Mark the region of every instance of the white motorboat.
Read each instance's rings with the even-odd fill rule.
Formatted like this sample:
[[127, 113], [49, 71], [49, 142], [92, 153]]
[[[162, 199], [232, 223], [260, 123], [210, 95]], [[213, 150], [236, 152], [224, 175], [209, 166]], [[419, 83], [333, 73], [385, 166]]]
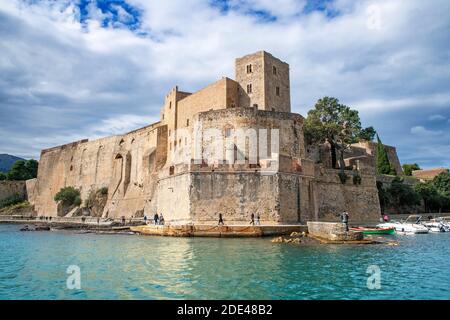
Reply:
[[423, 221], [423, 225], [429, 229], [429, 232], [435, 233], [446, 232], [450, 232], [450, 227], [446, 222], [441, 219], [437, 218], [438, 219], [431, 219], [430, 221], [424, 222]]
[[411, 215], [405, 220], [399, 222], [395, 221], [383, 223], [377, 225], [378, 227], [387, 228], [394, 227], [397, 234], [424, 234], [429, 233], [429, 229], [423, 225], [421, 223], [422, 216], [418, 215]]

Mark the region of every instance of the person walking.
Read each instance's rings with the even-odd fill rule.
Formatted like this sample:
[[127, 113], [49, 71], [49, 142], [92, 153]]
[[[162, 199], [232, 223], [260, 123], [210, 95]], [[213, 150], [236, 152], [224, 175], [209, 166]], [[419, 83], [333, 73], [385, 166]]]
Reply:
[[260, 225], [260, 215], [258, 212], [257, 217], [256, 224], [259, 225]]
[[147, 224], [147, 217], [148, 216], [144, 215], [144, 223]]
[[251, 220], [250, 224], [253, 225], [255, 225], [255, 220], [254, 222], [255, 216], [253, 212], [251, 215]]
[[162, 212], [159, 217], [159, 223], [160, 225], [164, 225], [164, 218]]
[[219, 218], [218, 225], [224, 225], [224, 223], [223, 218], [221, 213], [219, 213]]
[[154, 218], [154, 224], [157, 225], [158, 223], [159, 217], [157, 213], [155, 213]]

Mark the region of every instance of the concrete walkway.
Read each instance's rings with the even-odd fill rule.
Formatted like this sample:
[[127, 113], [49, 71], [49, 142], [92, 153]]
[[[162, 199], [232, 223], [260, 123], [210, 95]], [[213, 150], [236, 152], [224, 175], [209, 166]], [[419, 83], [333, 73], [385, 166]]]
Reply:
[[255, 237], [272, 236], [289, 234], [293, 232], [307, 232], [307, 226], [303, 225], [232, 225], [146, 225], [142, 226], [130, 227], [130, 230], [141, 234], [148, 235], [171, 236], [182, 236], [187, 237], [191, 236], [202, 237]]

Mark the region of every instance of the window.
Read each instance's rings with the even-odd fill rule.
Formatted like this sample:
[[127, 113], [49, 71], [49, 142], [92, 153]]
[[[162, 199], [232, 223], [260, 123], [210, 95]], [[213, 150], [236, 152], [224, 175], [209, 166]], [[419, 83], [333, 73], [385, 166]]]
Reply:
[[276, 87], [276, 95], [279, 96], [280, 96], [280, 88], [278, 87]]
[[247, 74], [252, 73], [252, 65], [250, 64], [246, 66], [246, 68]]
[[256, 109], [258, 109], [258, 104], [253, 104], [253, 107]]
[[170, 100], [169, 105], [169, 109], [171, 109], [172, 103]]
[[273, 74], [276, 75], [277, 74], [277, 70], [275, 66], [273, 66]]
[[226, 128], [225, 132], [225, 136], [228, 137], [230, 137], [232, 132], [232, 128]]
[[252, 93], [252, 84], [248, 84], [247, 87], [247, 93], [250, 93], [248, 94]]
[[186, 122], [186, 126], [189, 126], [189, 119], [187, 119]]

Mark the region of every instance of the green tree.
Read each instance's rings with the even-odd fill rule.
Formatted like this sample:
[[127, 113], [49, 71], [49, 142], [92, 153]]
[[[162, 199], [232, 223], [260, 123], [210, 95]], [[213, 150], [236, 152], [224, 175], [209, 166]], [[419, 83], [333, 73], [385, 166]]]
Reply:
[[71, 186], [69, 187], [65, 187], [63, 188], [55, 195], [54, 200], [58, 202], [58, 201], [62, 201], [65, 205], [79, 205], [81, 204], [80, 191]]
[[412, 171], [415, 170], [420, 170], [420, 168], [418, 164], [416, 163], [412, 164], [403, 164], [402, 167], [405, 175], [408, 176], [412, 176]]
[[304, 131], [306, 143], [311, 145], [323, 143], [327, 141], [331, 144], [332, 165], [335, 169], [338, 161], [341, 169], [341, 175], [345, 169], [344, 156], [344, 151], [348, 148], [350, 144], [357, 142], [362, 139], [361, 137], [369, 138], [375, 130], [371, 127], [362, 130], [358, 111], [350, 109], [349, 107], [339, 103], [338, 99], [331, 97], [325, 97], [318, 100], [313, 109], [309, 111], [304, 125]]
[[412, 206], [421, 204], [421, 198], [419, 194], [410, 186], [403, 183], [403, 179], [399, 178], [400, 177], [395, 177], [391, 183], [390, 187], [386, 189], [389, 199], [389, 204], [394, 207], [405, 206]]
[[431, 182], [426, 182], [428, 183], [420, 183], [415, 186], [415, 190], [421, 197], [424, 203], [425, 211], [427, 212], [431, 212], [435, 208], [441, 208], [441, 198], [438, 192]]
[[32, 179], [37, 177], [38, 163], [36, 160], [30, 159], [32, 160], [19, 160], [14, 163], [7, 175], [7, 179], [10, 180], [25, 180]]
[[396, 175], [396, 172], [394, 168], [390, 163], [387, 152], [378, 135], [377, 136], [377, 160], [376, 158], [377, 166], [377, 173], [380, 174]]
[[432, 180], [432, 183], [437, 190], [446, 196], [450, 198], [450, 173], [448, 172], [444, 172], [442, 173], [441, 173]]
[[376, 134], [376, 130], [371, 126], [366, 128], [365, 128], [361, 130], [359, 137], [360, 140], [372, 141], [374, 138]]
[[6, 180], [7, 179], [7, 175], [2, 172], [0, 172], [0, 181]]

